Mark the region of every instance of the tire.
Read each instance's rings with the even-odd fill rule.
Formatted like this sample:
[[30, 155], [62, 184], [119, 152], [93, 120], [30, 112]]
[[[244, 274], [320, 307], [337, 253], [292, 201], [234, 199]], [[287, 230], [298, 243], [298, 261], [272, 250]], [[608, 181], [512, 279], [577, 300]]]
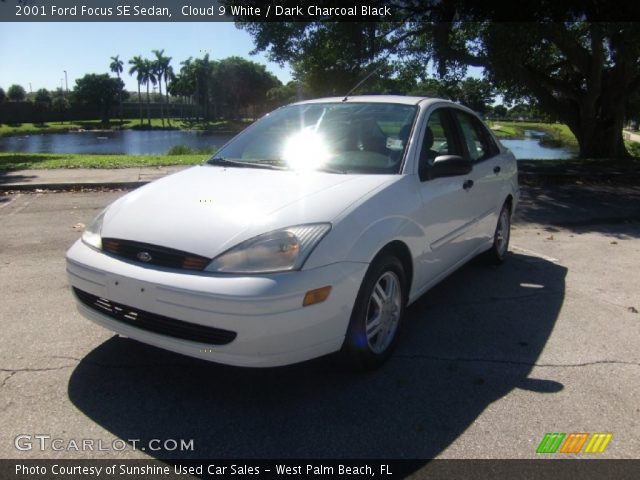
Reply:
[[358, 369], [373, 369], [382, 365], [390, 356], [397, 342], [398, 337], [407, 301], [407, 284], [405, 270], [401, 262], [394, 256], [386, 255], [376, 259], [370, 266], [360, 288], [352, 313], [343, 348], [343, 353], [346, 357], [347, 363]]
[[507, 253], [510, 239], [511, 215], [511, 209], [509, 204], [505, 203], [501, 210], [496, 227], [492, 246], [484, 255], [485, 260], [489, 263], [495, 265], [499, 265], [503, 263]]

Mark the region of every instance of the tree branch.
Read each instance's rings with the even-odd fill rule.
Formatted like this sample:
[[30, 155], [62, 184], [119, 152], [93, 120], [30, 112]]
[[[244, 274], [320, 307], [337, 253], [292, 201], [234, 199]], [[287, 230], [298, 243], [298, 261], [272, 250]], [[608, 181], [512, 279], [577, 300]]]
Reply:
[[554, 22], [541, 24], [542, 31], [546, 34], [547, 38], [558, 47], [572, 64], [585, 76], [589, 74], [591, 62], [590, 59], [590, 53], [576, 41], [573, 35], [564, 28], [560, 27], [561, 24]]

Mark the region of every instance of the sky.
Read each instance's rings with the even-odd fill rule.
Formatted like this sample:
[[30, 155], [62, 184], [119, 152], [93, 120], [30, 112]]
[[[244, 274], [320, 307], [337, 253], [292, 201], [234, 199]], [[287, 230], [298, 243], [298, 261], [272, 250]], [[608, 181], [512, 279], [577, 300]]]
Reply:
[[125, 63], [123, 77], [127, 90], [134, 91], [138, 88], [134, 76], [129, 76], [127, 62], [136, 55], [153, 58], [152, 49], [165, 49], [164, 55], [172, 57], [171, 64], [176, 72], [180, 70], [180, 62], [191, 56], [195, 58], [209, 53], [211, 59], [219, 59], [231, 56], [240, 56], [264, 65], [284, 83], [292, 79], [290, 69], [268, 61], [264, 54], [248, 55], [253, 48], [252, 38], [247, 32], [238, 29], [230, 22], [191, 23], [187, 22], [161, 23], [2, 23], [0, 27], [0, 85], [6, 91], [11, 84], [21, 84], [27, 92], [43, 88], [54, 90], [64, 84], [66, 69], [69, 89], [73, 88], [76, 79], [87, 73], [109, 73], [110, 56], [119, 55]]

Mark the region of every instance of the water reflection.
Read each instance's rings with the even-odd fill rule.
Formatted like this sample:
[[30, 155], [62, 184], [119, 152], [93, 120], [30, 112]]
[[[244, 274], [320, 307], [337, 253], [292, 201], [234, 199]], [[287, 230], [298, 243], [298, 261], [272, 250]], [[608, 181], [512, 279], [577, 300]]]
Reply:
[[126, 130], [122, 131], [92, 132], [79, 132], [18, 136], [0, 138], [0, 152], [40, 153], [74, 153], [97, 154], [127, 154], [132, 155], [155, 154], [164, 154], [172, 147], [176, 145], [186, 145], [195, 149], [206, 149], [223, 146], [234, 135], [227, 133], [201, 132], [195, 131], [145, 131]]
[[[221, 148], [234, 135], [227, 133], [201, 132], [195, 131], [144, 131], [126, 130], [124, 131], [94, 132], [79, 132], [6, 137], [0, 139], [0, 152], [43, 153], [123, 154], [135, 155], [152, 154], [165, 154], [174, 145], [186, 145], [194, 149]], [[570, 148], [545, 145], [539, 143], [546, 133], [535, 130], [525, 130], [525, 139], [507, 139], [500, 141], [515, 154], [517, 159], [563, 159], [574, 158], [578, 152]]]
[[577, 151], [571, 148], [564, 146], [554, 146], [540, 143], [546, 135], [544, 131], [524, 129], [525, 139], [507, 139], [501, 140], [502, 144], [511, 150], [517, 159], [568, 159], [577, 157]]

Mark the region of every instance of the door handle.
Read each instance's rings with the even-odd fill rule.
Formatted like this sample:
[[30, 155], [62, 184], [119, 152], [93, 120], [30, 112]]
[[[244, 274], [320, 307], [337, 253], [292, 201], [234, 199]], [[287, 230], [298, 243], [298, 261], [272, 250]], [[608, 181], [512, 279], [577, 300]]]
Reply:
[[474, 183], [473, 180], [469, 180], [471, 179], [467, 180], [463, 183], [463, 188], [464, 190], [468, 190], [473, 187]]
[[501, 167], [499, 166], [495, 166], [497, 167], [494, 167], [493, 171], [495, 174], [499, 174], [500, 170], [501, 172]]

